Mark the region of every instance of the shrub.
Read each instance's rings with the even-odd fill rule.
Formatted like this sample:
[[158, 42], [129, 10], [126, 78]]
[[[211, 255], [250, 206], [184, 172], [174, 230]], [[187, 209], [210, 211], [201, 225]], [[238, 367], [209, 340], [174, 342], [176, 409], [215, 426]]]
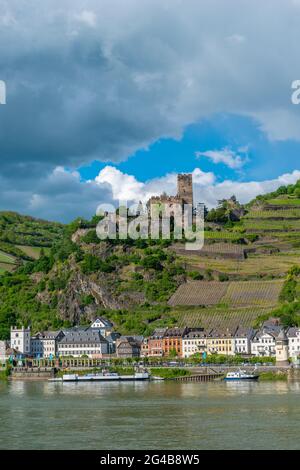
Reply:
[[224, 282], [229, 280], [229, 276], [228, 275], [224, 273], [220, 273], [219, 276], [219, 280], [220, 282]]

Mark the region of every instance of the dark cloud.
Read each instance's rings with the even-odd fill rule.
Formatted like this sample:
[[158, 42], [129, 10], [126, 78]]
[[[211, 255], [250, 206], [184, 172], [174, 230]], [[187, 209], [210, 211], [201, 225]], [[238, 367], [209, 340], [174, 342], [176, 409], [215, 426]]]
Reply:
[[[300, 7], [298, 0], [280, 1], [202, 0], [61, 0], [46, 0], [39, 2], [32, 0], [0, 0], [0, 78], [7, 82], [7, 106], [0, 106], [0, 147], [1, 173], [4, 179], [28, 196], [30, 200], [56, 166], [75, 168], [95, 160], [120, 161], [136, 150], [147, 146], [161, 137], [180, 137], [185, 125], [217, 112], [230, 112], [254, 117], [272, 139], [300, 138], [300, 110], [290, 104], [290, 83], [299, 77], [300, 70], [296, 59], [298, 55]], [[2, 205], [9, 201], [8, 193], [2, 193]], [[53, 183], [51, 192], [53, 199], [56, 195]]]
[[3, 178], [0, 179], [1, 188], [0, 197], [0, 210], [14, 210], [32, 215], [37, 217], [64, 222], [69, 222], [79, 216], [89, 218], [95, 214], [99, 204], [106, 203], [114, 203], [111, 185], [104, 182], [100, 185], [94, 181], [84, 182], [80, 182], [80, 175], [76, 172], [69, 172], [58, 166], [53, 172], [46, 176], [36, 180], [33, 188], [28, 185], [20, 185], [12, 186], [10, 180]]

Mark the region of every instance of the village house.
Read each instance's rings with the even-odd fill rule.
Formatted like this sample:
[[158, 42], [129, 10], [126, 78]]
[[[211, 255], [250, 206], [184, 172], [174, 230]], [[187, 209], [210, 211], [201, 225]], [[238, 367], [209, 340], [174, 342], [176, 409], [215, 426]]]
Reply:
[[207, 333], [202, 329], [193, 329], [188, 332], [185, 335], [182, 339], [182, 357], [187, 358], [192, 356], [197, 353], [201, 353], [206, 351], [207, 343]]
[[40, 332], [35, 335], [31, 337], [31, 347], [30, 352], [34, 357], [53, 358], [57, 356], [58, 350], [58, 344], [60, 340], [64, 337], [64, 333], [60, 330], [61, 331], [50, 331]]
[[112, 333], [113, 329], [113, 324], [109, 320], [102, 317], [97, 317], [90, 326], [89, 328], [95, 330], [99, 330], [100, 334], [104, 337], [106, 337], [110, 335]]
[[127, 359], [125, 358], [130, 358], [139, 357], [140, 355], [141, 349], [141, 345], [142, 341], [138, 341], [133, 337], [129, 337], [123, 336], [119, 338], [118, 338], [116, 342], [116, 349], [117, 357], [120, 358]]
[[76, 357], [87, 356], [90, 358], [101, 358], [108, 353], [109, 349], [108, 345], [108, 341], [97, 331], [87, 330], [79, 330], [75, 330], [66, 332], [62, 339], [58, 343], [58, 354], [61, 356], [71, 356]]
[[249, 355], [251, 354], [251, 341], [253, 337], [255, 332], [253, 328], [246, 328], [239, 326], [235, 332], [234, 335], [233, 348], [234, 346], [234, 354], [238, 354]]
[[288, 343], [289, 357], [293, 358], [297, 358], [300, 354], [300, 328], [298, 327], [292, 327], [288, 328], [287, 333]]
[[276, 339], [282, 328], [281, 326], [277, 325], [271, 325], [264, 324], [263, 327], [256, 331], [252, 339], [251, 344], [251, 354], [255, 356], [262, 356], [271, 357], [275, 356], [276, 352]]
[[149, 338], [145, 337], [142, 342], [141, 345], [140, 356], [143, 357], [148, 357], [149, 355], [149, 349], [148, 345], [149, 341]]
[[209, 333], [207, 337], [206, 347], [206, 351], [208, 355], [214, 354], [227, 355], [234, 355], [234, 331], [230, 331], [229, 329], [224, 330], [218, 329], [212, 329]]
[[163, 355], [163, 337], [167, 330], [167, 328], [159, 328], [155, 329], [152, 335], [148, 338], [147, 345], [147, 355], [151, 357], [162, 357]]
[[189, 331], [187, 327], [183, 328], [176, 327], [172, 327], [167, 329], [162, 339], [162, 343], [163, 353], [164, 356], [169, 356], [173, 354], [178, 357], [182, 357], [182, 339]]

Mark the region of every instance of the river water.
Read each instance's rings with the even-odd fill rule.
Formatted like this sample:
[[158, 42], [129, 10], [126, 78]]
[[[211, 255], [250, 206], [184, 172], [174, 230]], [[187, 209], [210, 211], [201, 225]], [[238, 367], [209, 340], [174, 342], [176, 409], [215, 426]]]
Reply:
[[104, 450], [131, 449], [164, 449], [168, 450], [187, 449], [199, 450], [206, 449], [300, 449], [300, 382], [268, 382], [254, 383], [244, 382], [184, 383], [165, 382], [135, 383], [58, 383], [14, 381], [8, 383], [0, 381], [0, 449], [100, 449]]

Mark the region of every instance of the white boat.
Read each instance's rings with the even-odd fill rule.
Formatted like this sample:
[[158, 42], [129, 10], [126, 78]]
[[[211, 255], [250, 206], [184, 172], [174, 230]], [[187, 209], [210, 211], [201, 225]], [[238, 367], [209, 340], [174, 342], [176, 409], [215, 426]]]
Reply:
[[224, 380], [230, 381], [237, 380], [257, 380], [259, 377], [260, 376], [256, 373], [248, 373], [247, 371], [239, 369], [238, 371], [228, 372], [225, 377]]
[[49, 379], [49, 381], [54, 382], [79, 382], [110, 381], [141, 381], [150, 379], [150, 374], [146, 371], [136, 372], [132, 375], [120, 375], [117, 373], [103, 371], [99, 373], [92, 373], [84, 375], [74, 374], [65, 374], [59, 378]]

